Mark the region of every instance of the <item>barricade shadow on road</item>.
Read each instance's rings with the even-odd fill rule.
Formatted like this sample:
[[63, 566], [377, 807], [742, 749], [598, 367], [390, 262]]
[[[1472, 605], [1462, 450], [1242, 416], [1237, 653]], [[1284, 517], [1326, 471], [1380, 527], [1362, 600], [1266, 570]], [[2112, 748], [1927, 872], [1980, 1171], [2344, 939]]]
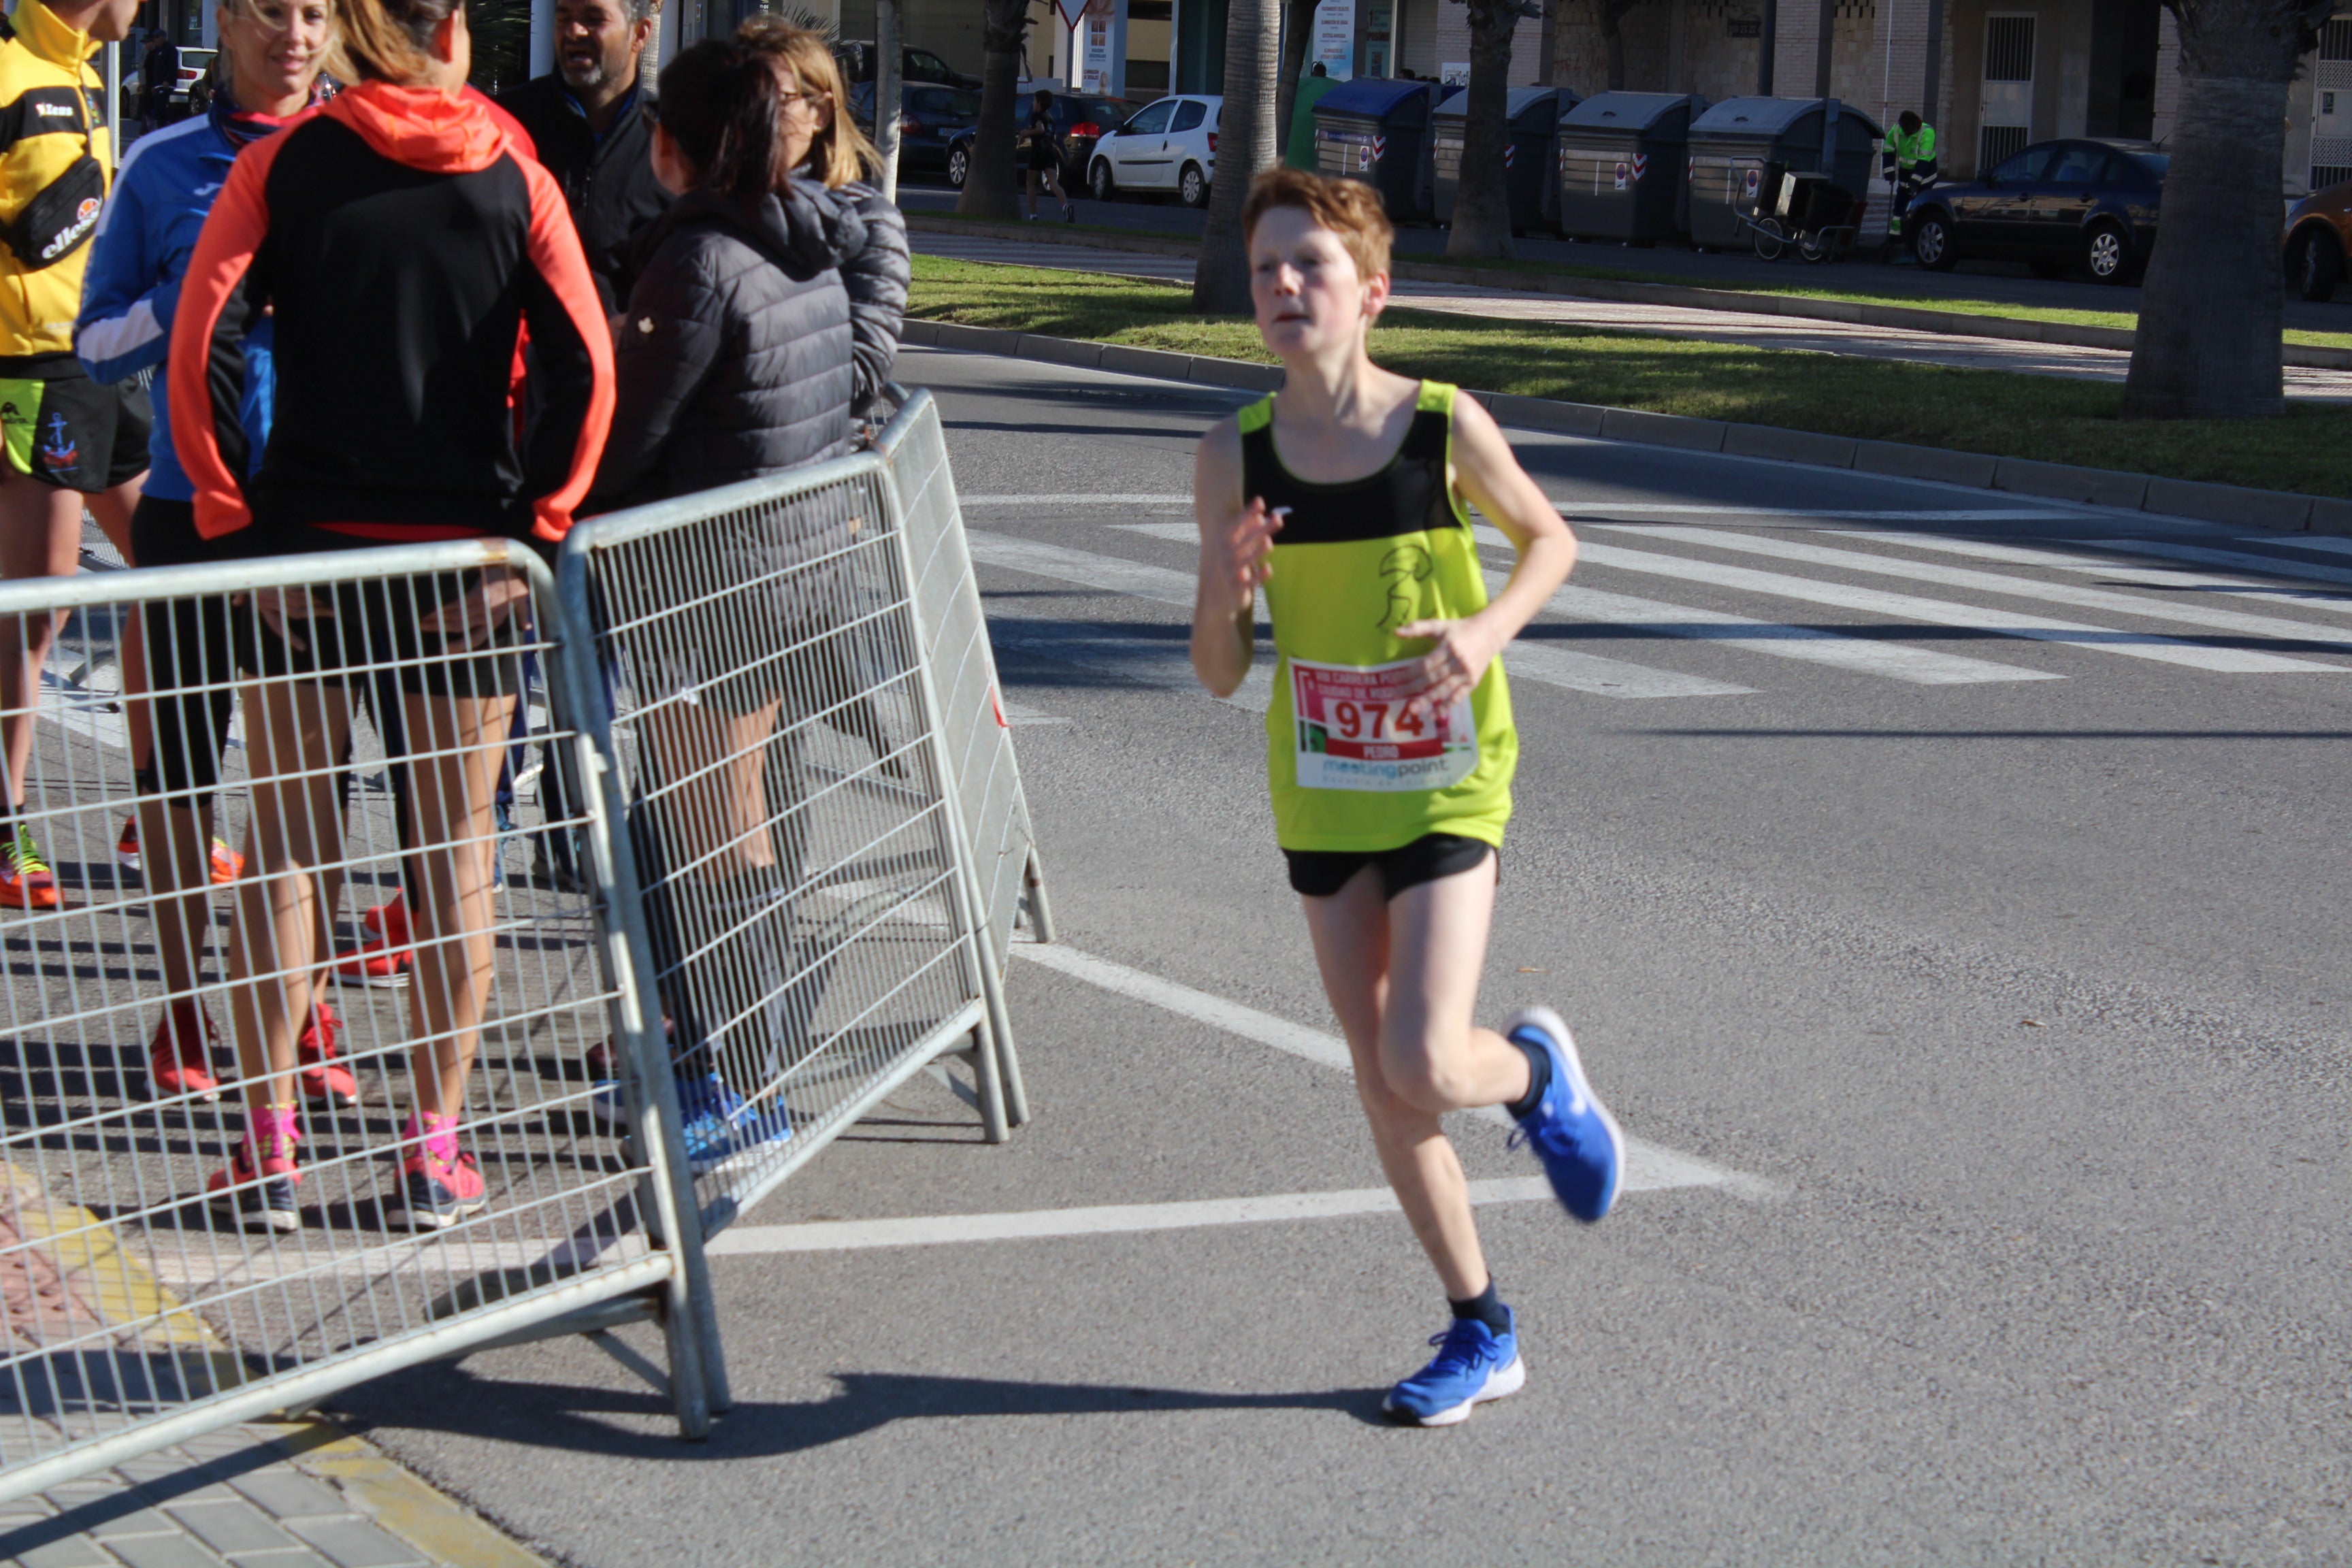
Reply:
[[[1329, 1411], [1380, 1428], [1391, 1426], [1381, 1408], [1383, 1388], [1356, 1388], [1243, 1394], [1121, 1384], [1058, 1384], [902, 1373], [835, 1372], [836, 1393], [827, 1399], [799, 1403], [740, 1400], [718, 1423], [708, 1444], [686, 1444], [657, 1429], [635, 1430], [635, 1419], [658, 1424], [670, 1409], [665, 1397], [651, 1391], [547, 1384], [526, 1384], [476, 1377], [467, 1368], [444, 1363], [374, 1385], [372, 1398], [351, 1398], [347, 1408], [365, 1426], [484, 1436], [530, 1446], [629, 1459], [716, 1461], [788, 1457], [858, 1437], [903, 1421], [979, 1417], [1113, 1415], [1202, 1411]], [[597, 1419], [605, 1415], [630, 1418], [631, 1427]]]

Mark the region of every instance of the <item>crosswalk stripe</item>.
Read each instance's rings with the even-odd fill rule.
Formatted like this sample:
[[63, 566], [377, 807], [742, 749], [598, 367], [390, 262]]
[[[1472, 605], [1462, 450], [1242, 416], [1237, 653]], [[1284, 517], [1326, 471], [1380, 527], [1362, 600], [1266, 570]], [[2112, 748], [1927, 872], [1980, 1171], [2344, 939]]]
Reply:
[[1860, 510], [1601, 500], [1587, 502], [1555, 501], [1557, 510], [1570, 521], [1627, 515], [1679, 515], [1766, 519], [1813, 519], [1828, 521], [2086, 521], [2086, 514], [2080, 510], [2051, 510], [1923, 509], [1905, 510], [1874, 509]]
[[[1177, 692], [1210, 696], [1195, 677], [1186, 643], [1151, 635], [1140, 628], [1127, 632], [1114, 626], [1075, 627], [1008, 626], [1003, 621], [990, 622], [991, 642], [1000, 650], [1019, 650]], [[1271, 702], [1271, 660], [1256, 660], [1242, 686], [1223, 700], [1234, 706], [1263, 713]]]
[[1809, 602], [1919, 624], [1946, 626], [2030, 640], [2054, 642], [2216, 672], [2234, 673], [2331, 671], [2338, 668], [2241, 650], [2206, 648], [2148, 634], [2095, 626], [1798, 577], [1694, 559], [1587, 542], [1580, 547], [1580, 555], [1594, 564]]
[[[1084, 586], [1178, 605], [1189, 613], [1195, 602], [1196, 578], [1194, 574], [982, 531], [971, 531], [967, 537], [975, 561]], [[1592, 694], [1624, 699], [1745, 695], [1750, 689], [1581, 653], [1519, 644], [1506, 651], [1506, 667], [1516, 678]], [[1172, 524], [1181, 529], [1191, 538], [1190, 524]]]
[[1841, 532], [1839, 536], [2057, 571], [2095, 575], [2111, 580], [2168, 589], [2223, 594], [2233, 601], [2258, 600], [2321, 610], [2352, 613], [2352, 598], [2328, 590], [2284, 588], [2245, 578], [2172, 569], [2132, 567], [2113, 561], [2053, 551], [2011, 547], [1975, 541], [1893, 532]]
[[2352, 554], [2352, 539], [2303, 535], [2285, 536], [2274, 534], [2239, 536], [2237, 542], [2267, 544], [2285, 548], [2347, 554]]
[[2325, 582], [2352, 584], [2352, 569], [2300, 562], [2290, 559], [2153, 541], [2096, 539], [2067, 542], [2097, 549], [2148, 554]]
[[[2266, 638], [2329, 643], [2328, 627], [2222, 609], [2163, 604], [2102, 590], [1806, 544], [1712, 529], [1643, 525], [1609, 525], [1608, 531], [1671, 540], [1846, 570], [2093, 608]], [[2208, 649], [2164, 639], [2150, 639], [2148, 644], [2263, 662], [2210, 663], [2178, 658], [2171, 661], [2236, 672], [2337, 669], [2341, 668], [2238, 650]], [[2047, 621], [2049, 628], [2125, 637], [2132, 634]]]

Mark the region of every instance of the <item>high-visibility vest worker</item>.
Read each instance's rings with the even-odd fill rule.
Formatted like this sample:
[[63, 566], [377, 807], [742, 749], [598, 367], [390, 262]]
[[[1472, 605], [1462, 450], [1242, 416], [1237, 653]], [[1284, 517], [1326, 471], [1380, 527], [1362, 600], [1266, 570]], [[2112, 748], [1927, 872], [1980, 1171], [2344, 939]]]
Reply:
[[1896, 128], [1884, 137], [1881, 164], [1885, 173], [1903, 176], [1907, 183], [1919, 184], [1934, 177], [1937, 172], [1936, 132], [1916, 111], [1906, 110], [1899, 115]]

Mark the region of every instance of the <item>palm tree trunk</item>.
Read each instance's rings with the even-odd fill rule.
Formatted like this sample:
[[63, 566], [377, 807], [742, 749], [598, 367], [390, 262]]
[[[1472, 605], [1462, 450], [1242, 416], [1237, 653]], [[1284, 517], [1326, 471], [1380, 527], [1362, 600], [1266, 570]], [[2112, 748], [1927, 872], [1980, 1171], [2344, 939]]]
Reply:
[[961, 215], [996, 219], [1017, 219], [1019, 207], [1014, 155], [1015, 96], [1028, 18], [1026, 0], [982, 0], [984, 49], [981, 110], [974, 135], [971, 166], [955, 210]]
[[1251, 179], [1275, 161], [1274, 110], [1277, 68], [1274, 0], [1232, 0], [1228, 10], [1223, 106], [1215, 143], [1216, 169], [1194, 283], [1193, 308], [1203, 314], [1248, 314], [1251, 310], [1249, 268], [1240, 215]]
[[1446, 254], [1453, 258], [1508, 258], [1513, 252], [1505, 158], [1508, 132], [1506, 117], [1513, 33], [1520, 15], [1517, 0], [1466, 0], [1469, 16], [1471, 66], [1465, 110], [1465, 137]]
[[1319, 0], [1290, 0], [1283, 31], [1280, 67], [1276, 100], [1274, 136], [1276, 162], [1285, 156], [1290, 139], [1298, 84], [1306, 68], [1306, 59], [1311, 46]]
[[2284, 409], [2281, 345], [2284, 302], [2279, 251], [2281, 193], [2275, 179], [2284, 159], [2286, 91], [2318, 24], [2334, 10], [2334, 0], [2168, 0], [2179, 26], [2182, 93], [2162, 200], [2159, 237], [2147, 270], [2138, 328], [2123, 401], [2126, 418], [2242, 418], [2278, 416]]

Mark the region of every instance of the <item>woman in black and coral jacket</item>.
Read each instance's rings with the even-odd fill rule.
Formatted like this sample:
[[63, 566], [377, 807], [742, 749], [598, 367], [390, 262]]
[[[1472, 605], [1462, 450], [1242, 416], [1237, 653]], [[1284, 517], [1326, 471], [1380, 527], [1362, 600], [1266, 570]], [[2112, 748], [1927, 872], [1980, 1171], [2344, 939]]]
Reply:
[[[505, 535], [551, 553], [594, 474], [614, 406], [609, 332], [561, 190], [465, 86], [471, 53], [464, 10], [451, 0], [342, 0], [336, 75], [355, 86], [239, 157], [206, 223], [184, 281], [169, 360], [176, 449], [194, 485], [197, 528], [228, 556], [279, 555], [412, 542]], [[252, 1224], [299, 1225], [294, 1036], [310, 1004], [313, 869], [341, 855], [335, 776], [362, 696], [401, 712], [415, 852], [407, 861], [416, 946], [409, 999], [416, 1112], [404, 1131], [402, 1182], [382, 1208], [388, 1222], [438, 1228], [482, 1207], [485, 1184], [457, 1133], [492, 973], [492, 795], [520, 681], [514, 616], [527, 592], [519, 575], [471, 573], [256, 597], [255, 617], [236, 637], [253, 781], [250, 839], [231, 951], [232, 1013], [248, 1113], [245, 1142], [212, 1188]], [[244, 331], [270, 311], [278, 380], [276, 421], [250, 480], [237, 403]], [[527, 331], [535, 387], [514, 385], [519, 346]], [[537, 411], [519, 437], [515, 408]]]

